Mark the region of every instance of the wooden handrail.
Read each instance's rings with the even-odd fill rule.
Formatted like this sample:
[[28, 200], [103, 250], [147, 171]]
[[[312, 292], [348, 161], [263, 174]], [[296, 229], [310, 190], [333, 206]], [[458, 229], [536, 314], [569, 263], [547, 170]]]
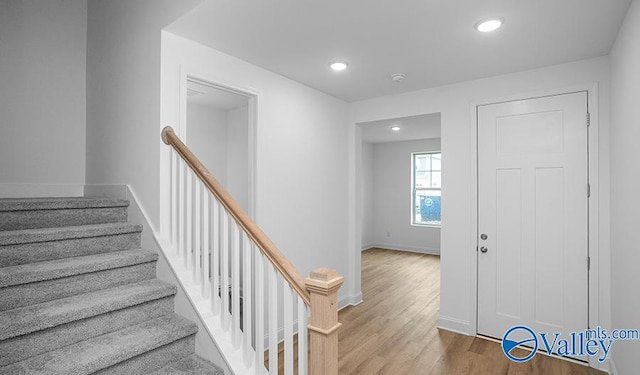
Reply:
[[305, 279], [295, 267], [280, 251], [276, 246], [255, 223], [233, 197], [229, 193], [213, 176], [209, 171], [195, 155], [179, 138], [169, 125], [162, 130], [162, 139], [164, 143], [172, 147], [182, 158], [204, 184], [212, 194], [216, 197], [238, 224], [253, 241], [264, 255], [265, 255], [278, 271], [308, 305], [310, 305], [310, 295], [305, 284]]

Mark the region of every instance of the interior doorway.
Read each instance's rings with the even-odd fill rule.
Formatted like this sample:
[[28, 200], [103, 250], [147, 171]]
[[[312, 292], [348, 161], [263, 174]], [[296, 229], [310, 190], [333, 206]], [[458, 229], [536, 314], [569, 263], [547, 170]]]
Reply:
[[360, 177], [359, 199], [362, 234], [360, 241], [361, 249], [380, 248], [429, 254], [440, 255], [440, 219], [442, 179], [442, 157], [440, 136], [441, 132], [441, 113], [428, 114], [360, 123], [357, 128], [361, 134]]
[[253, 150], [253, 117], [254, 98], [250, 95], [216, 85], [194, 77], [187, 77], [186, 81], [185, 132], [185, 142], [212, 174], [229, 192], [245, 211], [252, 216], [253, 210], [253, 164], [252, 160]]

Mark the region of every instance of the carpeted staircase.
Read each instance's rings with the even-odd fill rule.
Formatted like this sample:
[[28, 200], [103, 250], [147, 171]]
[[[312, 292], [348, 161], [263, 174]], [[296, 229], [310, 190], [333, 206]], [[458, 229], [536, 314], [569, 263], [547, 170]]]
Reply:
[[223, 374], [222, 370], [194, 354], [194, 338], [197, 328], [195, 324], [175, 314], [173, 302], [176, 287], [156, 279], [157, 253], [140, 248], [142, 226], [127, 223], [127, 201], [98, 198], [53, 198], [49, 199], [0, 199], [0, 374], [216, 374]]

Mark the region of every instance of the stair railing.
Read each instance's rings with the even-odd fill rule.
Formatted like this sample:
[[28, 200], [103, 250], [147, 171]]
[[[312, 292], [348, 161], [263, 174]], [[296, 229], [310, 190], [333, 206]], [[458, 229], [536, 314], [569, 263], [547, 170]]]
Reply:
[[[332, 375], [338, 373], [338, 335], [337, 292], [344, 280], [336, 271], [323, 268], [314, 271], [305, 279], [299, 272], [175, 133], [171, 127], [165, 127], [162, 132], [162, 141], [171, 146], [170, 233], [162, 236], [169, 239], [171, 251], [165, 255], [223, 354], [236, 373], [259, 374], [293, 374]], [[227, 337], [217, 341], [218, 334]]]

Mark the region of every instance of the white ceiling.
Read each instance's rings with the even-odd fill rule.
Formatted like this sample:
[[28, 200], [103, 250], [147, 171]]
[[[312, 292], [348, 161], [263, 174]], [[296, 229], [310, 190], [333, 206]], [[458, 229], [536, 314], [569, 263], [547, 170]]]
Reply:
[[[440, 138], [441, 134], [441, 116], [439, 112], [432, 114], [421, 115], [383, 120], [360, 123], [362, 130], [362, 141], [369, 143], [375, 143], [392, 142], [434, 138]], [[391, 129], [394, 125], [400, 127], [400, 131], [394, 131]]]
[[[354, 101], [546, 66], [605, 55], [609, 53], [631, 0], [335, 0], [281, 0], [259, 1], [237, 0], [208, 0], [168, 27], [170, 31], [272, 71], [347, 101]], [[506, 20], [503, 27], [492, 34], [481, 34], [472, 27], [479, 19], [498, 15]], [[328, 62], [335, 58], [344, 58], [351, 64], [347, 71], [336, 73], [328, 70]], [[406, 74], [406, 79], [400, 83], [391, 81], [391, 75], [399, 72]]]

